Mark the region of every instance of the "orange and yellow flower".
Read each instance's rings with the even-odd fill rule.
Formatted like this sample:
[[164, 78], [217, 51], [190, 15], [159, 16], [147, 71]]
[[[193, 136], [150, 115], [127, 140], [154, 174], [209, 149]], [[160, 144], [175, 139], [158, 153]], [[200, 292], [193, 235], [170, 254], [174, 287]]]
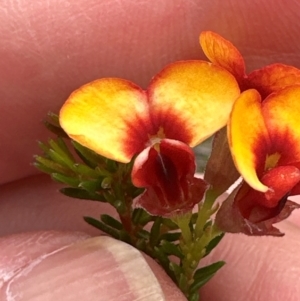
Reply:
[[246, 74], [246, 69], [243, 57], [236, 47], [230, 42], [214, 32], [209, 31], [205, 31], [200, 34], [199, 40], [203, 51], [209, 60], [214, 64], [222, 67], [234, 75], [239, 84], [241, 91], [244, 91], [251, 88], [255, 89], [260, 93], [262, 98], [264, 98], [271, 94], [291, 85], [300, 84], [300, 70], [292, 66], [278, 63], [272, 64]]
[[222, 205], [217, 215], [216, 222], [222, 230], [229, 232], [241, 232], [251, 235], [283, 235], [280, 231], [273, 226], [273, 224], [287, 218], [298, 205], [288, 200], [288, 196], [299, 194], [300, 190], [300, 104], [299, 100], [300, 94], [300, 70], [291, 66], [275, 64], [262, 68], [246, 75], [244, 61], [238, 50], [229, 42], [215, 33], [205, 32], [200, 35], [200, 42], [206, 55], [213, 63], [223, 67], [234, 75], [237, 80], [242, 91], [244, 91], [234, 104], [228, 125], [228, 140], [234, 163], [244, 180], [241, 185]]
[[299, 117], [300, 111], [300, 85], [294, 85], [272, 94], [262, 101], [260, 94], [255, 90], [246, 90], [236, 102], [233, 108], [228, 127], [229, 144], [237, 168], [243, 177], [244, 181], [234, 197], [230, 197], [223, 205], [217, 216], [217, 222], [222, 229], [231, 232], [242, 232], [252, 235], [283, 235], [280, 231], [273, 226], [273, 224], [287, 218], [294, 209], [300, 206], [288, 199], [289, 196], [300, 194], [300, 121]]
[[142, 89], [131, 82], [116, 78], [103, 78], [85, 85], [73, 92], [60, 111], [60, 122], [62, 127], [71, 138], [92, 150], [108, 158], [124, 163], [128, 162], [136, 155], [132, 172], [132, 180], [134, 185], [145, 188], [144, 193], [136, 198], [133, 204], [137, 207], [142, 207], [151, 214], [167, 216], [179, 212], [185, 212], [191, 210], [194, 205], [200, 202], [207, 188], [207, 183], [195, 177], [195, 158], [191, 148], [209, 137], [226, 124], [234, 102], [239, 95], [240, 91], [234, 76], [221, 67], [202, 61], [182, 61], [169, 65], [153, 78], [147, 90]]

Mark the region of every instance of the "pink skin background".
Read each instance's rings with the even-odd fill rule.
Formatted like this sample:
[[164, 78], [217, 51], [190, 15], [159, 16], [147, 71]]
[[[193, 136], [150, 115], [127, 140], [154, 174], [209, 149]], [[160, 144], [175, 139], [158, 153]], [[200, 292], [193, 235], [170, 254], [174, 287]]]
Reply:
[[[126, 78], [146, 87], [151, 77], [167, 64], [176, 60], [205, 58], [197, 41], [201, 30], [213, 30], [232, 41], [244, 55], [249, 71], [269, 63], [280, 62], [300, 67], [300, 6], [297, 0], [280, 1], [256, 0], [239, 1], [205, 0], [142, 1], [126, 0], [82, 0], [74, 1], [52, 0], [45, 1], [5, 0], [1, 3], [0, 18], [0, 94], [0, 136], [1, 140], [0, 155], [0, 234], [0, 276], [16, 267], [15, 263], [20, 256], [35, 257], [76, 242], [68, 256], [62, 256], [57, 259], [62, 271], [52, 273], [53, 286], [58, 287], [66, 285], [72, 272], [64, 268], [67, 261], [83, 244], [87, 236], [100, 234], [82, 221], [82, 215], [97, 216], [107, 208], [96, 203], [73, 200], [62, 196], [58, 193], [59, 185], [52, 182], [47, 176], [39, 174], [32, 165], [33, 155], [38, 153], [37, 140], [44, 141], [50, 136], [41, 123], [48, 111], [56, 112], [71, 92], [81, 85], [97, 78], [110, 76]], [[202, 300], [225, 301], [253, 300], [294, 301], [299, 300], [300, 290], [300, 213], [296, 213], [278, 226], [286, 233], [285, 238], [252, 238], [241, 235], [228, 235], [207, 261], [226, 260], [227, 264], [217, 276], [202, 289]], [[90, 300], [99, 300], [98, 289], [102, 285], [89, 278], [90, 266], [101, 265], [101, 259], [105, 254], [86, 251], [87, 263], [82, 269], [81, 277], [86, 277], [84, 284], [70, 288], [66, 295], [75, 301], [78, 292], [89, 292]], [[164, 274], [151, 260], [147, 259], [158, 278], [166, 295], [166, 300], [183, 300]], [[40, 289], [33, 274], [28, 283], [14, 287], [16, 293], [29, 287], [39, 295]], [[109, 283], [105, 284], [120, 292], [126, 280], [117, 281], [113, 273], [108, 274]], [[106, 272], [117, 264], [108, 256], [106, 262], [110, 263], [101, 272]], [[4, 299], [3, 286], [0, 290], [0, 300]], [[42, 231], [34, 233], [20, 234], [28, 231]], [[101, 300], [107, 300], [103, 292]], [[25, 260], [19, 268], [26, 266]], [[127, 300], [134, 300], [129, 296]]]

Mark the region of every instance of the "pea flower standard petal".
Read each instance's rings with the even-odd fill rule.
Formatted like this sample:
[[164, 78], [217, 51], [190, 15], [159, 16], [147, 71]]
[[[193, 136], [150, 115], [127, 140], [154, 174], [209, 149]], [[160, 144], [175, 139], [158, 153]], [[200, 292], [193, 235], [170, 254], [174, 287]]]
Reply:
[[233, 104], [239, 94], [239, 87], [233, 76], [221, 67], [202, 61], [183, 61], [171, 64], [154, 77], [146, 91], [131, 82], [116, 78], [103, 78], [85, 85], [73, 92], [60, 111], [60, 122], [62, 127], [72, 139], [105, 157], [124, 163], [128, 162], [137, 154], [132, 171], [132, 182], [137, 186], [146, 188], [143, 194], [134, 201], [135, 206], [141, 206], [151, 214], [166, 216], [176, 212], [182, 212], [189, 211], [195, 204], [200, 202], [208, 185], [204, 181], [194, 177], [195, 169], [195, 158], [190, 148], [200, 143], [226, 124]]
[[229, 145], [236, 166], [244, 180], [240, 187], [223, 203], [215, 221], [221, 229], [228, 232], [241, 232], [251, 235], [283, 235], [273, 224], [287, 218], [295, 208], [299, 208], [299, 205], [289, 200], [288, 196], [300, 194], [300, 105], [299, 101], [300, 93], [300, 85], [295, 85], [283, 89], [270, 95], [262, 101], [260, 94], [254, 89], [243, 92], [234, 105], [228, 126]]
[[278, 63], [272, 64], [251, 72], [250, 74], [246, 75], [246, 69], [244, 60], [241, 54], [233, 44], [216, 33], [209, 31], [205, 31], [200, 34], [200, 44], [205, 54], [211, 62], [224, 68], [234, 75], [239, 84], [242, 92], [248, 89], [253, 88], [260, 92], [262, 98], [267, 97], [270, 93], [278, 91], [281, 89], [294, 84], [300, 84], [300, 70], [292, 66]]

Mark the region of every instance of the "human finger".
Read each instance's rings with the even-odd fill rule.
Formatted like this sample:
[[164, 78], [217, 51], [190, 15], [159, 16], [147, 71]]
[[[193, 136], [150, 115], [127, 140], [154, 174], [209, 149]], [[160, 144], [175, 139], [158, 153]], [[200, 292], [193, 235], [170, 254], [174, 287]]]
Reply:
[[114, 300], [122, 301], [147, 300], [186, 300], [181, 293], [175, 286], [160, 267], [150, 259], [142, 255], [139, 251], [124, 243], [106, 236], [89, 238], [82, 234], [76, 233], [48, 232], [36, 232], [4, 237], [0, 238], [0, 271], [1, 279], [0, 300], [11, 300], [12, 295], [15, 300], [45, 300], [95, 300], [99, 301]]
[[251, 237], [244, 235], [230, 234], [226, 234], [222, 242], [212, 252], [209, 258], [202, 263], [210, 263], [221, 259], [226, 261], [227, 263], [217, 274], [212, 280], [203, 287], [202, 294], [203, 300], [226, 301], [249, 301], [253, 300], [260, 301], [270, 300], [275, 301], [298, 301], [300, 292], [300, 268], [299, 263], [300, 259], [300, 255], [299, 251], [300, 245], [299, 237], [300, 233], [300, 228], [287, 220], [279, 224], [280, 230], [286, 233], [284, 237]]

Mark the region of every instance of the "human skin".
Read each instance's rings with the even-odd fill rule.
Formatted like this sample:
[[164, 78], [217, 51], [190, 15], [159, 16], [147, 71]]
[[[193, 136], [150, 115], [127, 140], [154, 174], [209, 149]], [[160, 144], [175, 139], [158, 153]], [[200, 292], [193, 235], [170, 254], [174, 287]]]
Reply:
[[[23, 300], [47, 300], [56, 293], [73, 300], [83, 295], [90, 300], [120, 300], [119, 296], [124, 296], [124, 300], [147, 300], [150, 292], [134, 284], [145, 278], [153, 296], [159, 296], [164, 292], [166, 300], [184, 300], [161, 270], [150, 259], [151, 270], [146, 263], [144, 257], [129, 247], [107, 238], [88, 238], [100, 234], [82, 221], [82, 215], [96, 216], [109, 209], [100, 204], [69, 199], [58, 194], [59, 186], [33, 168], [31, 164], [34, 154], [38, 153], [37, 140], [45, 141], [49, 136], [41, 122], [48, 111], [56, 112], [71, 92], [81, 85], [96, 78], [113, 76], [129, 79], [145, 88], [153, 75], [170, 62], [185, 59], [204, 59], [198, 43], [199, 33], [203, 30], [213, 30], [230, 40], [239, 48], [246, 60], [248, 71], [273, 62], [280, 62], [300, 67], [300, 26], [299, 22], [300, 8], [298, 1], [273, 1], [271, 6], [269, 0], [196, 1], [188, 0], [157, 1], [110, 0], [46, 1], [4, 0], [1, 5], [0, 16], [0, 75], [1, 107], [0, 131], [1, 143], [0, 180], [2, 184], [0, 192], [0, 255], [0, 276], [5, 282], [0, 291], [0, 300], [5, 300], [7, 291], [23, 294]], [[202, 290], [202, 300], [227, 301], [276, 300], [297, 301], [300, 291], [300, 242], [299, 238], [300, 216], [297, 212], [279, 226], [286, 234], [284, 238], [259, 238], [228, 234], [207, 261], [225, 260], [228, 264]], [[22, 278], [22, 270], [40, 256], [45, 257], [41, 264], [33, 266], [31, 271]], [[125, 270], [121, 263], [125, 259], [141, 268]], [[116, 296], [109, 295], [114, 289]]]

